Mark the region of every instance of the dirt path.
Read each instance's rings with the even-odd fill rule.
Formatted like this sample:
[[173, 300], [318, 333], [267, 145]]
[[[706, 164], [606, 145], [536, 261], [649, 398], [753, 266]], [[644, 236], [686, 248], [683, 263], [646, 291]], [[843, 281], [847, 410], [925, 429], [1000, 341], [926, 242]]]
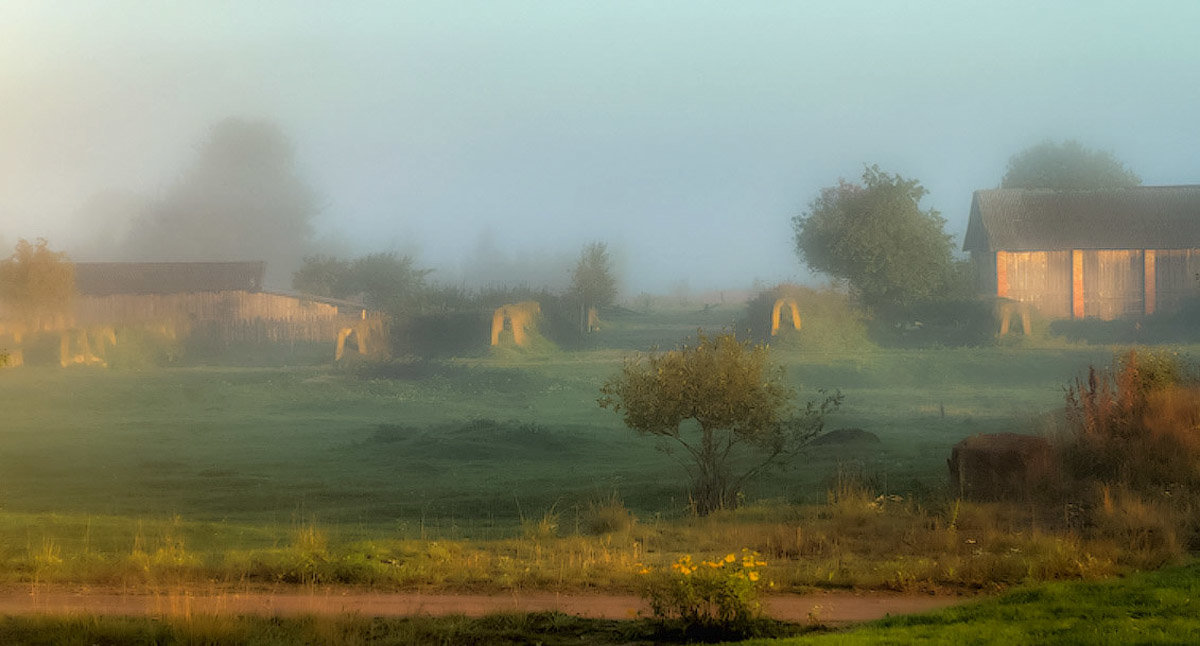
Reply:
[[[238, 591], [216, 592], [180, 590], [157, 593], [125, 593], [114, 590], [45, 588], [34, 590], [27, 588], [0, 588], [0, 615], [31, 614], [184, 615], [198, 614], [271, 616], [354, 614], [368, 616], [441, 615], [459, 614], [477, 616], [500, 612], [557, 611], [590, 618], [627, 619], [650, 613], [642, 599], [635, 596], [567, 594], [539, 591], [526, 591], [497, 594], [386, 593], [339, 589], [273, 592], [265, 591]], [[923, 595], [917, 596], [876, 593], [833, 592], [802, 595], [773, 595], [764, 600], [768, 614], [776, 619], [798, 622], [819, 621], [826, 624], [840, 624], [877, 619], [886, 615], [917, 613], [937, 609], [964, 601], [963, 597]]]

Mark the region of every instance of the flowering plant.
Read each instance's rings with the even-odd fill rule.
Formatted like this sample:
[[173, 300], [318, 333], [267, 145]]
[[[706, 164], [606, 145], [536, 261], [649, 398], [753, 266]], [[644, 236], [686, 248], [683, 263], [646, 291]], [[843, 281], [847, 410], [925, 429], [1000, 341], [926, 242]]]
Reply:
[[678, 618], [687, 626], [696, 626], [733, 628], [743, 626], [760, 617], [763, 612], [758, 592], [764, 583], [760, 570], [766, 563], [757, 552], [743, 548], [740, 558], [736, 553], [730, 553], [723, 558], [694, 562], [691, 555], [684, 555], [671, 565], [669, 571], [656, 571], [643, 565], [639, 572], [645, 577], [644, 594], [655, 617], [662, 619]]

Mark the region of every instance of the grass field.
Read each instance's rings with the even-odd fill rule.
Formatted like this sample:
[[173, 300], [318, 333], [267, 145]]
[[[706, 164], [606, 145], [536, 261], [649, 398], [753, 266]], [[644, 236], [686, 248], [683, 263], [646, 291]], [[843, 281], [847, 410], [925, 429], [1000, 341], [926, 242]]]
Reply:
[[[789, 470], [769, 473], [746, 487], [746, 509], [701, 520], [689, 516], [685, 476], [679, 465], [595, 404], [599, 387], [631, 352], [674, 345], [701, 326], [718, 330], [739, 315], [731, 306], [707, 310], [622, 315], [579, 351], [501, 352], [437, 363], [328, 365], [297, 356], [293, 366], [241, 367], [202, 365], [131, 369], [25, 367], [0, 371], [0, 581], [164, 585], [198, 581], [226, 583], [348, 583], [392, 588], [505, 589], [516, 586], [561, 589], [634, 589], [638, 563], [665, 564], [683, 554], [722, 554], [746, 547], [762, 551], [771, 563], [768, 573], [782, 590], [815, 585], [911, 590], [945, 586], [988, 589], [1033, 580], [1103, 576], [1120, 569], [1117, 547], [1040, 533], [1022, 516], [948, 505], [945, 460], [953, 443], [975, 432], [1048, 430], [1062, 404], [1063, 386], [1093, 363], [1108, 363], [1113, 349], [1079, 345], [918, 350], [775, 351], [804, 400], [821, 388], [842, 390], [846, 401], [827, 426], [863, 428], [881, 438], [878, 444], [814, 447]], [[849, 480], [856, 490], [829, 505], [829, 492]], [[876, 495], [899, 496], [879, 514]]]
[[956, 607], [930, 614], [894, 617], [844, 632], [795, 638], [745, 642], [757, 646], [788, 646], [838, 644], [983, 644], [987, 643], [1038, 644], [1200, 644], [1200, 565], [1194, 564], [1134, 575], [1122, 579], [1095, 583], [1066, 583], [1048, 584], [1017, 590], [997, 598]]
[[[329, 366], [250, 368], [190, 367], [139, 370], [29, 368], [0, 371], [0, 408], [3, 412], [0, 505], [9, 513], [158, 518], [179, 515], [189, 521], [276, 524], [311, 521], [372, 532], [427, 529], [449, 536], [492, 535], [518, 525], [522, 514], [540, 514], [557, 503], [560, 510], [616, 491], [636, 513], [674, 515], [686, 506], [679, 469], [647, 441], [622, 428], [619, 417], [596, 407], [599, 384], [615, 371], [627, 350], [610, 348], [517, 359], [469, 358], [420, 372], [421, 379], [373, 378], [388, 371], [357, 371]], [[894, 493], [939, 487], [944, 478], [942, 461], [953, 441], [979, 431], [1026, 430], [1062, 402], [1061, 386], [1093, 362], [1107, 362], [1110, 350], [1082, 347], [1051, 350], [993, 349], [890, 351], [835, 355], [777, 354], [804, 396], [815, 397], [815, 388], [842, 389], [846, 405], [828, 425], [866, 428], [884, 440], [879, 449], [858, 457], [817, 451], [803, 469], [759, 481], [753, 496], [821, 501], [838, 459], [857, 458]], [[652, 345], [636, 339], [682, 339], [687, 327], [641, 330], [632, 324], [622, 333], [631, 350]]]

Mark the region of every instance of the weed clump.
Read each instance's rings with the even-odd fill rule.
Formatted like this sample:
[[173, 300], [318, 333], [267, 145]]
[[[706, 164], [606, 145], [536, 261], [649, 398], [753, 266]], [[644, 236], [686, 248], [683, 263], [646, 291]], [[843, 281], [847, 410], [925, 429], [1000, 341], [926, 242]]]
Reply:
[[636, 518], [626, 507], [618, 495], [614, 493], [607, 498], [601, 500], [589, 502], [581, 517], [581, 527], [584, 532], [590, 535], [602, 535], [625, 532], [633, 528], [636, 523]]
[[1195, 512], [1200, 509], [1200, 382], [1192, 368], [1175, 354], [1130, 351], [1118, 357], [1110, 370], [1090, 368], [1086, 380], [1080, 379], [1066, 391], [1066, 438], [1059, 445], [1060, 458], [1078, 499], [1082, 499], [1090, 529], [1100, 536], [1116, 539], [1143, 565], [1161, 564], [1200, 544], [1200, 531]]

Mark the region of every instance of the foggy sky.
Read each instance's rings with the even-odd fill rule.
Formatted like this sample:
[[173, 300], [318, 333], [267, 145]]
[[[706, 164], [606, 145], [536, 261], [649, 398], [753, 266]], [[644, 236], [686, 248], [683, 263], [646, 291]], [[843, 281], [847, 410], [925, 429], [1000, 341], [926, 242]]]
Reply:
[[[665, 290], [685, 277], [692, 288], [743, 288], [755, 279], [809, 278], [794, 255], [790, 219], [837, 178], [857, 179], [865, 163], [921, 180], [960, 245], [973, 189], [997, 187], [1009, 156], [1050, 136], [1111, 151], [1149, 184], [1200, 183], [1200, 38], [1200, 2], [604, 2], [327, 3], [314, 8], [288, 2], [6, 2], [0, 3], [0, 234], [7, 249], [19, 237], [47, 236], [55, 248], [81, 249], [121, 228], [121, 196], [159, 197], [183, 172], [207, 128], [225, 117], [273, 120], [292, 139], [302, 172], [323, 200], [316, 228], [340, 252], [411, 251], [443, 281], [459, 280], [474, 250], [495, 247], [560, 261], [591, 240], [606, 240], [619, 258], [625, 294]], [[109, 203], [104, 222], [79, 222], [85, 203]]]

